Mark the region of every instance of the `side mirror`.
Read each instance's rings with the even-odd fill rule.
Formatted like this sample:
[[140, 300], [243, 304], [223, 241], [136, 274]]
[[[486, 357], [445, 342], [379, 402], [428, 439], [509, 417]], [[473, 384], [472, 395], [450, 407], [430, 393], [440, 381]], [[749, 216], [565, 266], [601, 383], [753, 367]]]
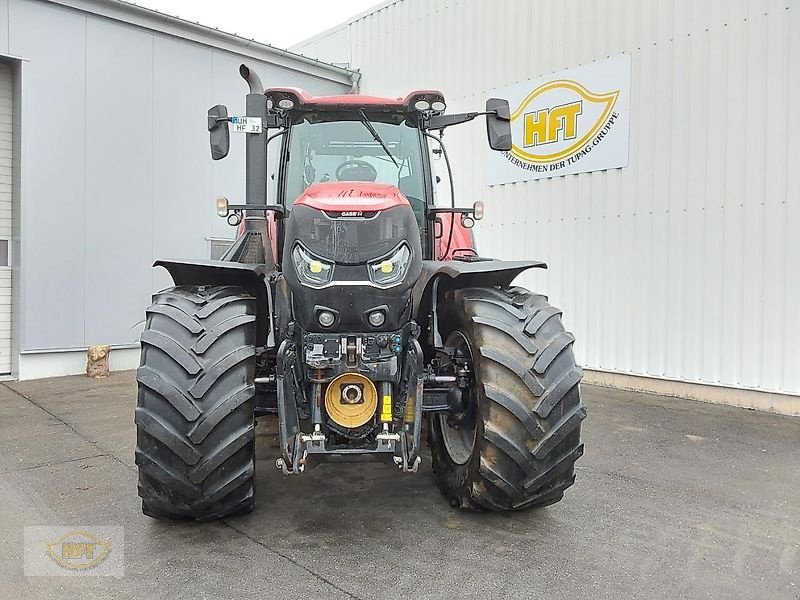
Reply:
[[230, 148], [230, 138], [227, 108], [223, 105], [217, 105], [208, 110], [208, 129], [210, 136], [210, 141], [211, 155], [213, 160], [219, 160], [227, 156]]
[[512, 145], [510, 114], [509, 102], [505, 99], [491, 98], [486, 101], [486, 109], [487, 113], [486, 118], [487, 134], [489, 146], [494, 150], [499, 151], [511, 151]]

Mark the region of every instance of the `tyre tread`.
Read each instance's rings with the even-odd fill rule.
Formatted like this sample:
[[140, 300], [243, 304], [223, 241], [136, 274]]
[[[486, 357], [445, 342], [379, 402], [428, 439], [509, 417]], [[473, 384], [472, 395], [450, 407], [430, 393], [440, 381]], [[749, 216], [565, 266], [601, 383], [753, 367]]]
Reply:
[[473, 288], [449, 292], [442, 321], [450, 324], [450, 330], [463, 329], [472, 344], [479, 389], [488, 403], [482, 410], [480, 456], [474, 474], [456, 476], [441, 439], [440, 422], [430, 420], [429, 434], [437, 483], [452, 504], [468, 509], [502, 511], [544, 506], [557, 502], [574, 482], [574, 462], [583, 455], [584, 447], [580, 439], [580, 426], [587, 412], [580, 399], [580, 382], [583, 372], [575, 363], [572, 348], [574, 336], [563, 329], [560, 309], [551, 306], [545, 296], [516, 287], [511, 289], [493, 288]]
[[139, 493], [144, 513], [154, 518], [207, 520], [247, 512], [252, 509], [254, 501], [254, 405], [255, 308], [253, 299], [234, 286], [215, 287], [188, 286], [173, 288], [154, 295], [153, 304], [147, 311], [147, 325], [142, 337], [142, 361], [137, 373], [139, 392], [135, 418], [137, 429], [136, 463], [139, 468]]

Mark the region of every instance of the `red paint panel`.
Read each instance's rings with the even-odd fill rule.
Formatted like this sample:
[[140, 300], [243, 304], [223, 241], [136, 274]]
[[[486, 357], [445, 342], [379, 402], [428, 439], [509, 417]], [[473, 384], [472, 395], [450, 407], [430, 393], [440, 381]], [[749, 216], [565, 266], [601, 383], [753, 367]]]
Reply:
[[[455, 215], [455, 220], [453, 219], [454, 215], [450, 213], [440, 213], [438, 218], [442, 221], [441, 229], [442, 235], [437, 241], [435, 249], [437, 260], [449, 260], [456, 256], [460, 256], [476, 254], [476, 246], [472, 229], [468, 229], [462, 226], [460, 215]], [[453, 224], [452, 237], [450, 233], [451, 222]], [[448, 240], [450, 241], [448, 249]]]
[[320, 97], [314, 97], [307, 101], [304, 100], [305, 103], [315, 105], [346, 105], [369, 106], [375, 105], [386, 106], [403, 106], [403, 99], [399, 98], [393, 99], [381, 97], [350, 94]]
[[325, 182], [311, 185], [304, 192], [295, 202], [295, 205], [303, 205], [323, 211], [332, 212], [352, 211], [369, 212], [379, 211], [402, 205], [409, 206], [408, 201], [394, 185], [368, 182]]
[[316, 97], [299, 88], [288, 87], [268, 88], [265, 92], [268, 96], [272, 93], [278, 95], [288, 93], [296, 96], [302, 105], [323, 106], [376, 106], [401, 107], [409, 104], [412, 97], [423, 95], [443, 97], [442, 92], [435, 90], [418, 90], [410, 92], [405, 98], [390, 98], [353, 94], [348, 94]]

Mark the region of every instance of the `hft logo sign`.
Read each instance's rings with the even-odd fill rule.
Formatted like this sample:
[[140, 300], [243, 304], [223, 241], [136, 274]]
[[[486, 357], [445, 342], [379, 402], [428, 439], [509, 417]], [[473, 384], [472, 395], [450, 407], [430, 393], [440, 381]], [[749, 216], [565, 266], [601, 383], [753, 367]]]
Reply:
[[547, 109], [547, 108], [524, 114], [524, 147], [538, 146], [559, 141], [559, 133], [563, 134], [560, 139], [569, 140], [577, 137], [578, 117], [582, 112], [582, 100], [566, 104]]

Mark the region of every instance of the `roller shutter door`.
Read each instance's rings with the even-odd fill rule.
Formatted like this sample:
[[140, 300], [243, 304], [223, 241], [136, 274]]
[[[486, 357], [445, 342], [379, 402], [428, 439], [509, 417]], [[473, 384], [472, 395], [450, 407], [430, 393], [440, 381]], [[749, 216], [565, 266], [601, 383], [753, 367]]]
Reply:
[[11, 65], [0, 63], [0, 374], [11, 373], [11, 292], [12, 278], [10, 254], [12, 231], [12, 110], [13, 96], [12, 89], [13, 79]]

